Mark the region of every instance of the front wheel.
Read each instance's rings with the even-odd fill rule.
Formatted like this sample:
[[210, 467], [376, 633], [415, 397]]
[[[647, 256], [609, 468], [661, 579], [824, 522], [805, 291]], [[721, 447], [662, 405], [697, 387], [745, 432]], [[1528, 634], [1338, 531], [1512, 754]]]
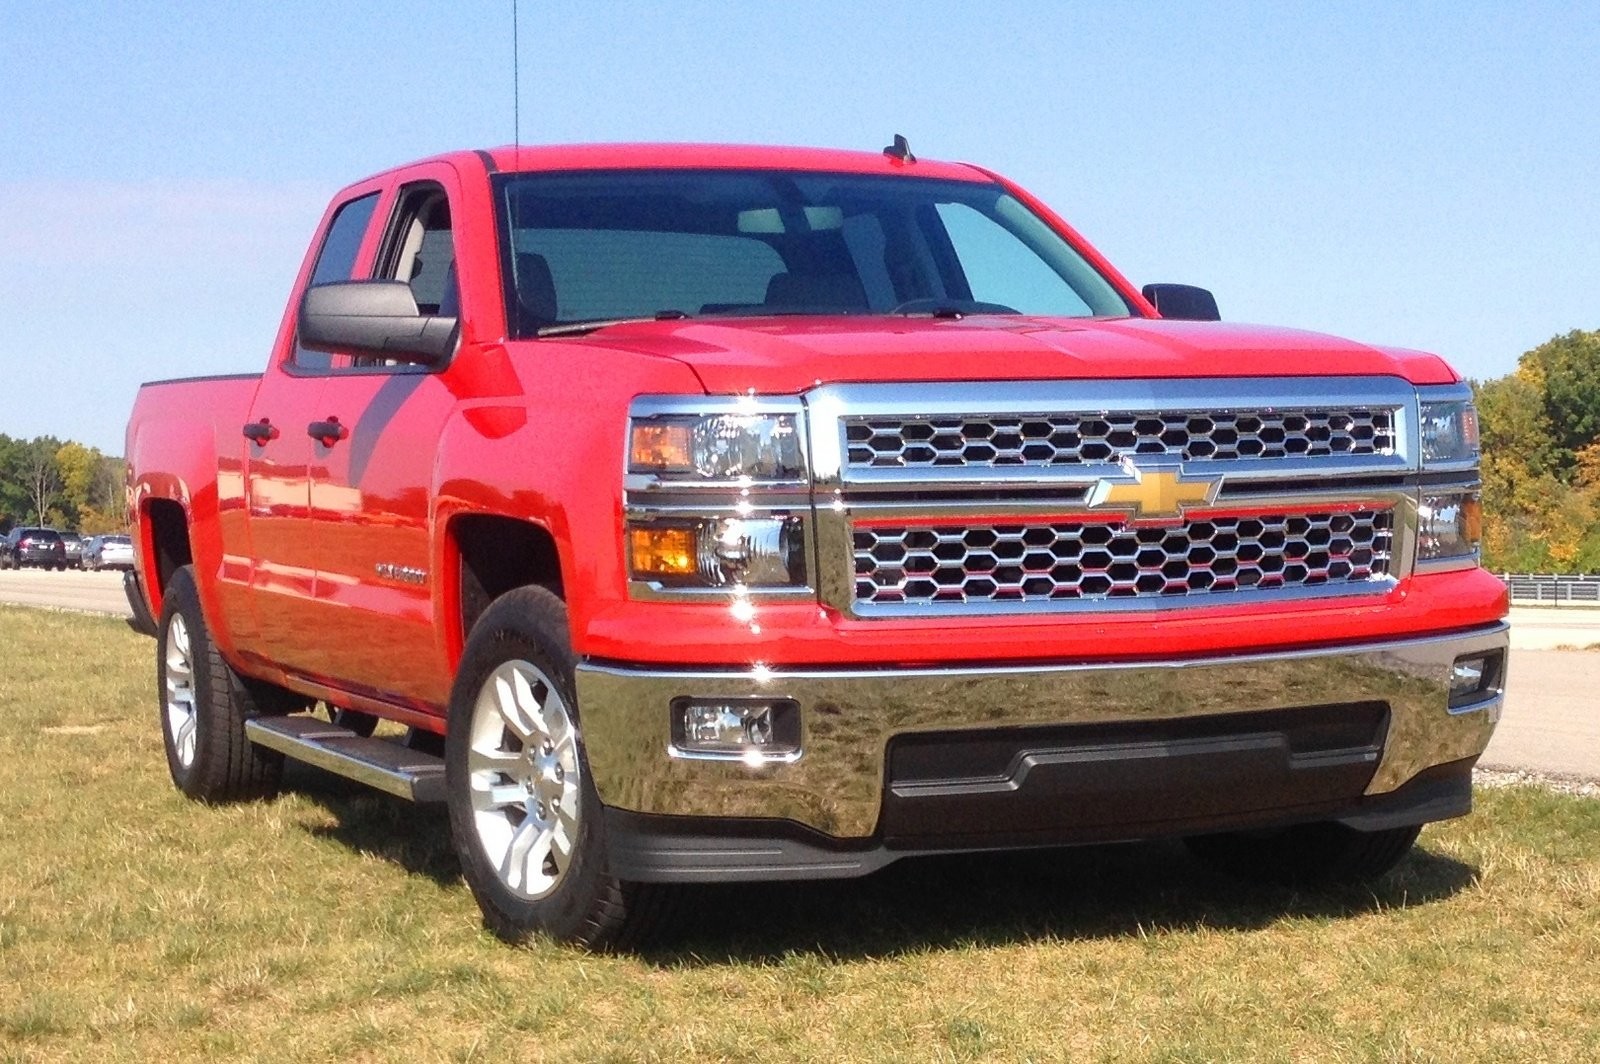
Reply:
[[556, 940], [594, 948], [619, 947], [635, 940], [644, 932], [644, 917], [659, 889], [619, 881], [607, 871], [603, 811], [589, 774], [574, 691], [574, 667], [564, 602], [545, 588], [528, 587], [510, 591], [490, 606], [472, 630], [452, 692], [445, 745], [447, 796], [453, 839], [468, 884], [492, 933], [517, 944], [540, 932]]
[[1374, 880], [1391, 870], [1412, 848], [1421, 830], [1418, 825], [1368, 832], [1333, 822], [1317, 822], [1264, 831], [1243, 831], [1191, 837], [1184, 840], [1193, 853], [1222, 872], [1241, 879], [1300, 886], [1311, 886]]
[[191, 566], [177, 569], [165, 588], [157, 644], [157, 682], [161, 725], [169, 770], [176, 787], [188, 797], [207, 802], [223, 802], [268, 797], [277, 792], [282, 771], [283, 755], [252, 744], [245, 731], [245, 721], [263, 711], [253, 696], [251, 685], [228, 665], [213, 643], [201, 608]]

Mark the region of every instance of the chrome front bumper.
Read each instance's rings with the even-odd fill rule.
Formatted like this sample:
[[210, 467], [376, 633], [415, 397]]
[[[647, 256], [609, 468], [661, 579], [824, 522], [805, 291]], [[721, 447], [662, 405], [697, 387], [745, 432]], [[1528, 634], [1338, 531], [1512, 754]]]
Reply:
[[[1381, 703], [1388, 708], [1387, 726], [1364, 795], [1391, 793], [1427, 769], [1481, 755], [1499, 718], [1503, 697], [1499, 692], [1453, 711], [1447, 704], [1452, 664], [1460, 655], [1507, 648], [1507, 625], [1496, 624], [1465, 633], [1315, 650], [1129, 663], [851, 670], [660, 670], [589, 662], [577, 669], [577, 691], [590, 767], [601, 801], [614, 810], [645, 814], [727, 819], [763, 818], [791, 821], [838, 840], [869, 840], [878, 832], [885, 799], [887, 752], [895, 737], [1050, 726], [1154, 723], [1355, 703]], [[802, 755], [792, 763], [749, 766], [741, 762], [688, 760], [671, 754], [669, 705], [680, 698], [793, 698], [803, 713]]]

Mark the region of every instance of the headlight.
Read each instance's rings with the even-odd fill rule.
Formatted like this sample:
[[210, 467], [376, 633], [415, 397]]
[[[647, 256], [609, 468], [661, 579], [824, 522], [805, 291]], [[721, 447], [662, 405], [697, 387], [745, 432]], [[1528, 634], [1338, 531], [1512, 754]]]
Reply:
[[804, 538], [800, 521], [793, 517], [731, 518], [710, 517], [632, 522], [628, 528], [630, 564], [634, 577], [670, 587], [736, 587], [765, 588], [800, 586], [805, 583]]
[[1420, 419], [1422, 460], [1424, 467], [1445, 464], [1475, 463], [1479, 456], [1479, 427], [1475, 408], [1470, 399], [1451, 399], [1439, 401], [1423, 401], [1420, 406]]
[[629, 473], [652, 474], [661, 478], [726, 482], [803, 480], [807, 470], [796, 415], [727, 413], [701, 416], [668, 415], [635, 420], [630, 429]]
[[1481, 507], [1479, 493], [1474, 490], [1431, 493], [1425, 489], [1419, 504], [1418, 557], [1420, 561], [1459, 559], [1466, 561], [1475, 560], [1481, 538]]

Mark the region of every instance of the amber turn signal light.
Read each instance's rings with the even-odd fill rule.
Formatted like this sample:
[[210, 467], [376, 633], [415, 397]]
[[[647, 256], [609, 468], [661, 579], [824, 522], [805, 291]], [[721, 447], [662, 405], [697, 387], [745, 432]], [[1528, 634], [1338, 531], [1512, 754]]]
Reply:
[[697, 571], [696, 533], [692, 528], [646, 526], [630, 528], [629, 533], [632, 567], [635, 575], [643, 577], [674, 577], [693, 576]]
[[644, 422], [634, 424], [631, 431], [630, 450], [630, 468], [642, 471], [686, 471], [692, 468], [691, 451], [691, 425], [680, 422]]
[[1482, 541], [1482, 511], [1480, 495], [1470, 494], [1462, 499], [1462, 521], [1466, 540], [1474, 546]]

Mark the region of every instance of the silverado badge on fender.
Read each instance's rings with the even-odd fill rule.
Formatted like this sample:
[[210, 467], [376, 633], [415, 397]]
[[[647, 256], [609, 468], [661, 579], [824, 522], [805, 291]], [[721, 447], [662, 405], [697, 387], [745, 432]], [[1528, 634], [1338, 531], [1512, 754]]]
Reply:
[[1148, 462], [1141, 466], [1131, 456], [1123, 456], [1121, 464], [1132, 480], [1103, 478], [1095, 483], [1088, 493], [1085, 505], [1093, 509], [1132, 509], [1132, 520], [1180, 518], [1187, 506], [1212, 504], [1221, 486], [1221, 478], [1193, 477], [1185, 479], [1178, 462]]

